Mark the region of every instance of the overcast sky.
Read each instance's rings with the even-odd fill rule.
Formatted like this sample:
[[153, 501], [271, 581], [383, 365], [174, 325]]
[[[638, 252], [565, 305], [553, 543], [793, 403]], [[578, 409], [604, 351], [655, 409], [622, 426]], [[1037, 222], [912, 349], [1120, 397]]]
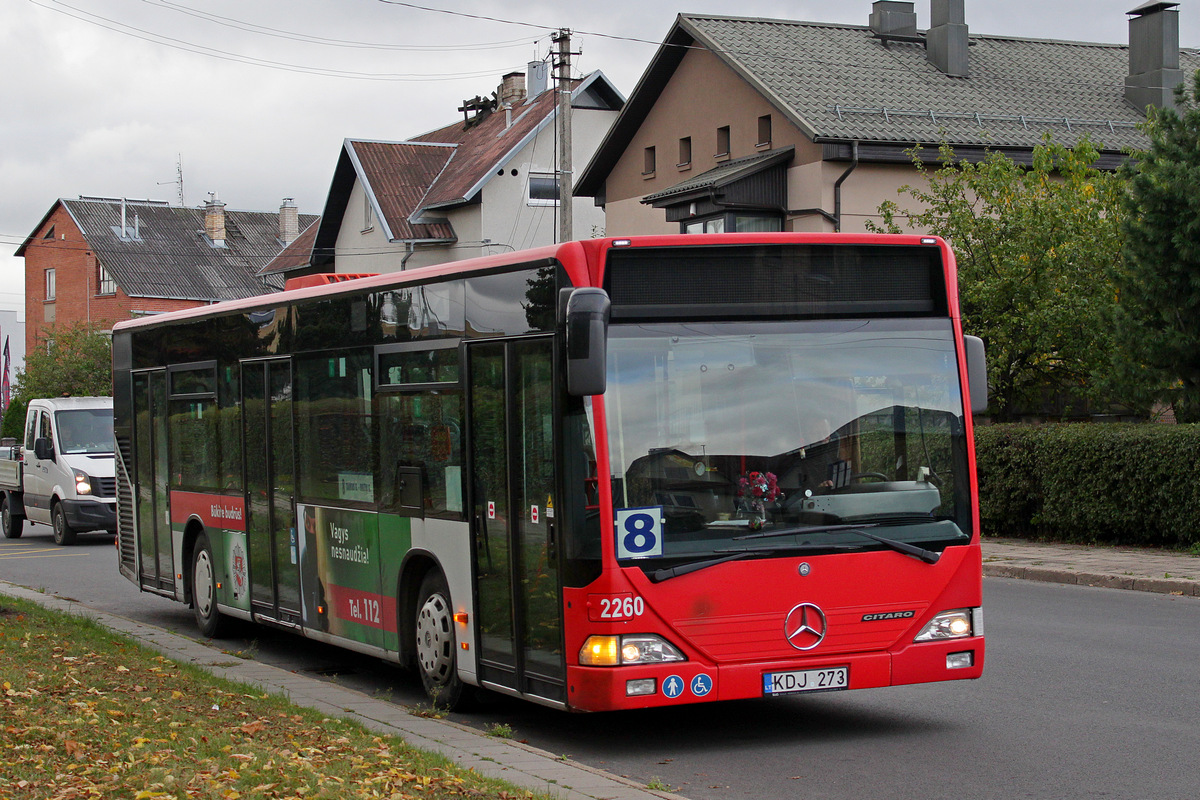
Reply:
[[[284, 197], [294, 197], [303, 213], [321, 213], [343, 138], [400, 140], [456, 120], [461, 100], [494, 91], [501, 75], [547, 55], [552, 30], [572, 28], [577, 72], [601, 70], [628, 96], [679, 11], [867, 24], [871, 0], [679, 0], [559, 0], [428, 0], [405, 4], [391, 0], [0, 0], [0, 308], [23, 307], [23, 260], [11, 256], [58, 197], [96, 196], [178, 200], [177, 162], [181, 160], [186, 204], [198, 205], [213, 191], [233, 210], [276, 210]], [[1116, 43], [1127, 42], [1127, 15], [1142, 0], [965, 0], [970, 32]], [[1182, 0], [1181, 45], [1200, 48], [1200, 0]], [[929, 26], [929, 0], [915, 0], [919, 27]]]

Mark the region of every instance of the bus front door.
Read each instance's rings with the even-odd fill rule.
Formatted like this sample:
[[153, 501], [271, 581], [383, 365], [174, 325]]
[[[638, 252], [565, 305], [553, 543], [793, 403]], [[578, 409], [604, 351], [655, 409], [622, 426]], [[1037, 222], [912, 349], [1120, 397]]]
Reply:
[[469, 463], [475, 568], [480, 680], [492, 686], [559, 702], [565, 701], [562, 632], [562, 607], [555, 540], [554, 493], [555, 480], [552, 354], [551, 338], [534, 338], [468, 345], [469, 417]]
[[291, 365], [287, 358], [242, 362], [243, 415], [248, 538], [251, 606], [255, 615], [290, 624], [300, 624], [300, 577], [294, 503], [295, 487], [293, 450]]

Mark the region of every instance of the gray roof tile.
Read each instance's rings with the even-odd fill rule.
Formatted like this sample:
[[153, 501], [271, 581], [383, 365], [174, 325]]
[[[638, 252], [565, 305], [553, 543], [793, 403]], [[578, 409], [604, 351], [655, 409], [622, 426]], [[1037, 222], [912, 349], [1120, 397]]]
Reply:
[[[126, 203], [126, 227], [133, 228], [136, 215], [139, 238], [123, 241], [119, 236], [121, 225], [121, 201], [88, 199], [61, 201], [81, 230], [100, 264], [106, 268], [122, 291], [129, 296], [207, 301], [236, 299], [263, 293], [267, 289], [255, 273], [278, 255], [283, 248], [278, 238], [278, 213], [226, 210], [226, 248], [213, 247], [204, 234], [205, 209], [153, 203]], [[318, 219], [313, 215], [299, 215], [302, 229]]]
[[[889, 142], [937, 142], [945, 139], [954, 144], [1032, 148], [1049, 129], [1060, 142], [1072, 143], [1085, 133], [1106, 150], [1145, 146], [1146, 139], [1135, 127], [1145, 117], [1124, 100], [1124, 79], [1129, 67], [1127, 46], [980, 35], [971, 35], [969, 78], [955, 78], [941, 73], [929, 60], [921, 43], [882, 42], [867, 27], [790, 21], [683, 15], [679, 25], [793, 114], [796, 120], [813, 138]], [[1179, 59], [1185, 74], [1200, 69], [1200, 51], [1184, 48]]]

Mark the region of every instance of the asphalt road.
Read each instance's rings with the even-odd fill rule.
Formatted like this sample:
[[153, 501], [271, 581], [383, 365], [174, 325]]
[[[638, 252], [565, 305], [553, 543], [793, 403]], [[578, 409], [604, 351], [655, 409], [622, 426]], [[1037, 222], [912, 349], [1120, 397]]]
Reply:
[[[1200, 599], [996, 578], [985, 580], [987, 666], [980, 681], [598, 715], [570, 715], [498, 697], [459, 721], [482, 727], [497, 721], [514, 727], [517, 739], [645, 783], [657, 779], [690, 798], [999, 798], [1200, 798]], [[142, 593], [118, 575], [111, 537], [82, 537], [77, 548], [55, 548], [48, 528], [33, 526], [20, 541], [0, 540], [0, 579], [69, 596], [90, 606], [195, 636], [189, 609], [165, 599]], [[251, 627], [244, 638], [223, 642], [224, 649], [252, 651], [258, 659], [408, 704], [423, 702], [416, 678], [389, 665], [264, 629]]]

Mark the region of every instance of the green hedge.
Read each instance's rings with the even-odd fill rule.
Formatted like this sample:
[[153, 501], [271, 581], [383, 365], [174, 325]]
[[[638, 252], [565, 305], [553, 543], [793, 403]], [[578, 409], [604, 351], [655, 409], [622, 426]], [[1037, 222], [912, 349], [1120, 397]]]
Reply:
[[1200, 425], [1124, 424], [989, 425], [975, 427], [982, 534], [1085, 543], [1099, 543], [1187, 548], [1200, 544]]

